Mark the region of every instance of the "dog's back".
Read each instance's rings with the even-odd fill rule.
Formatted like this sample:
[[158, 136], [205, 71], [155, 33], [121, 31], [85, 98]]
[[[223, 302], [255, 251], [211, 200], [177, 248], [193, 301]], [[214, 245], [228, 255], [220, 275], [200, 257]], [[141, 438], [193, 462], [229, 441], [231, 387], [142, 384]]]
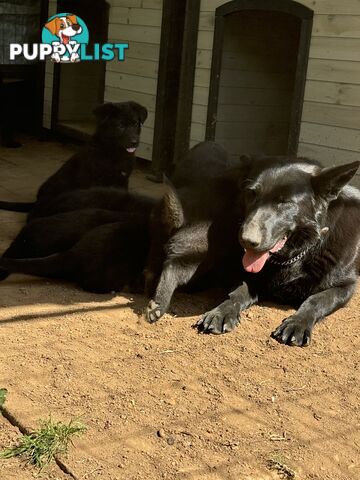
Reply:
[[359, 223], [360, 215], [360, 190], [355, 187], [346, 185], [342, 190], [336, 202], [330, 205], [329, 212], [329, 225], [333, 225], [335, 234], [333, 240], [333, 248], [351, 263], [353, 258], [357, 268], [357, 273], [360, 274], [360, 227]]

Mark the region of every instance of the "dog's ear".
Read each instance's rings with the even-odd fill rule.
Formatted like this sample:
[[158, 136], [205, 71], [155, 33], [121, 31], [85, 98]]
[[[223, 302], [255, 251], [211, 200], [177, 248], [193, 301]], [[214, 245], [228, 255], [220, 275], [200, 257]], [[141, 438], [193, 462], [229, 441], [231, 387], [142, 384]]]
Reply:
[[57, 29], [57, 17], [56, 17], [49, 22], [44, 25], [46, 29], [47, 28], [50, 31], [52, 35], [56, 35]]
[[116, 108], [113, 104], [109, 102], [110, 103], [105, 103], [100, 105], [93, 110], [93, 112], [96, 118], [98, 124], [101, 124], [105, 122], [112, 115], [116, 112]]
[[175, 188], [168, 178], [164, 174], [164, 183], [166, 186], [166, 190], [162, 200], [162, 221], [166, 226], [168, 233], [171, 233], [178, 229], [185, 223], [185, 219], [182, 205]]
[[68, 14], [70, 15], [67, 15], [67, 17], [70, 21], [72, 25], [77, 24], [77, 19], [76, 15], [72, 14]]
[[337, 197], [340, 191], [351, 179], [355, 174], [360, 165], [360, 160], [355, 162], [335, 167], [325, 168], [320, 171], [317, 175], [313, 176], [311, 180], [314, 192], [320, 196], [330, 199], [333, 199]]
[[146, 121], [148, 114], [148, 112], [146, 108], [136, 102], [128, 102], [130, 103], [132, 108], [136, 113], [138, 116], [140, 123], [142, 124]]

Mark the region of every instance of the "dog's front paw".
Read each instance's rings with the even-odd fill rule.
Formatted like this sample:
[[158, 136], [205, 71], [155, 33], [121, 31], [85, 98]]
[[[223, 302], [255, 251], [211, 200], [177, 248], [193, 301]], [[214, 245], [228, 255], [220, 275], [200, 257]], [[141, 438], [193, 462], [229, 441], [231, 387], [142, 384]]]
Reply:
[[286, 344], [287, 345], [303, 347], [309, 345], [311, 341], [311, 330], [312, 330], [307, 321], [295, 316], [291, 316], [286, 318], [282, 323], [276, 330], [272, 332], [271, 336], [280, 343]]
[[229, 299], [217, 307], [210, 311], [204, 314], [202, 318], [195, 324], [199, 331], [205, 333], [220, 334], [227, 333], [233, 330], [239, 323], [239, 316], [233, 304]]
[[163, 312], [159, 304], [157, 303], [153, 300], [151, 300], [148, 305], [146, 310], [145, 315], [146, 320], [150, 323], [154, 323], [160, 319], [163, 315], [166, 312]]

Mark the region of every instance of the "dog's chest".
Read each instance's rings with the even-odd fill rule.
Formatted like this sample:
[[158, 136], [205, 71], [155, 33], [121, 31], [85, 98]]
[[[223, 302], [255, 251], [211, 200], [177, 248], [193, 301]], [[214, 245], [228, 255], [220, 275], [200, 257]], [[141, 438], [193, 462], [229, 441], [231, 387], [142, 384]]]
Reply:
[[302, 264], [299, 264], [286, 267], [267, 264], [260, 274], [261, 276], [256, 284], [258, 289], [259, 297], [268, 300], [275, 300], [285, 304], [297, 305], [302, 302], [310, 295], [313, 288], [313, 285], [308, 273], [304, 271]]

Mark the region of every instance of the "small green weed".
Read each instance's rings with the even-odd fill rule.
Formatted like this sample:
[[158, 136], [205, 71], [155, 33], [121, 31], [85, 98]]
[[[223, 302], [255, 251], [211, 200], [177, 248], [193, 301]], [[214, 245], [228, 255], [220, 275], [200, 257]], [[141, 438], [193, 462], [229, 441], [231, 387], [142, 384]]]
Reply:
[[72, 438], [83, 434], [86, 430], [86, 426], [78, 421], [72, 420], [67, 424], [60, 422], [55, 422], [50, 418], [46, 421], [41, 421], [39, 429], [30, 434], [21, 437], [17, 446], [11, 447], [6, 449], [0, 453], [0, 457], [6, 459], [18, 456], [22, 457], [29, 463], [33, 464], [41, 470], [45, 467], [49, 465], [56, 455], [67, 453], [69, 446], [72, 442]]

